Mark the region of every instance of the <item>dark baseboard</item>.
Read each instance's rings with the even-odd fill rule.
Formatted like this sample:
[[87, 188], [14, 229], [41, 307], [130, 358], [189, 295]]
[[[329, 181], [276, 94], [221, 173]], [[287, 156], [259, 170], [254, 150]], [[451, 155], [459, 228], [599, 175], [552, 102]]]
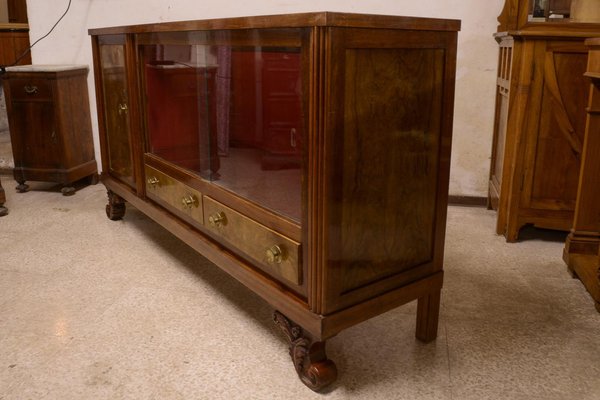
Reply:
[[450, 195], [448, 199], [449, 205], [461, 206], [478, 207], [487, 207], [487, 197], [470, 196]]

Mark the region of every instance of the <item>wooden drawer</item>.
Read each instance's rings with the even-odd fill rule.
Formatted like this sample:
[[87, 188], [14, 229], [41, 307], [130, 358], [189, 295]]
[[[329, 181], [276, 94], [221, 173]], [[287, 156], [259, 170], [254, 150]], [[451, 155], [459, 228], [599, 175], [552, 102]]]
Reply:
[[154, 200], [167, 207], [170, 211], [174, 211], [176, 215], [187, 219], [194, 224], [203, 225], [202, 193], [176, 180], [162, 172], [149, 166], [145, 166], [146, 188], [147, 195], [150, 199]]
[[301, 285], [300, 250], [300, 244], [278, 233], [206, 196], [203, 200], [205, 219], [205, 227], [224, 241], [238, 249], [258, 264], [261, 269], [277, 278], [282, 278], [296, 285]]
[[12, 100], [26, 101], [35, 100], [52, 100], [52, 88], [49, 80], [45, 79], [28, 78], [24, 79], [13, 79], [9, 80], [11, 95]]

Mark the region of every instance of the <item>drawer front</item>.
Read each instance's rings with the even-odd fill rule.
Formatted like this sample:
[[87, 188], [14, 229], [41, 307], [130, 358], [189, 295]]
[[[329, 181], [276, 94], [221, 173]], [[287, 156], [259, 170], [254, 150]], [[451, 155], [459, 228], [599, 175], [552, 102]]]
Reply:
[[296, 285], [301, 285], [300, 252], [300, 244], [268, 228], [204, 195], [203, 201], [205, 218], [205, 227], [224, 241], [240, 250], [256, 262], [261, 269], [275, 277], [282, 278]]
[[49, 80], [36, 78], [26, 79], [9, 79], [10, 91], [12, 100], [28, 101], [31, 100], [52, 100], [52, 88]]
[[200, 225], [203, 224], [202, 194], [198, 191], [176, 180], [162, 172], [150, 166], [145, 166], [146, 190], [148, 197], [166, 206], [180, 216], [189, 218], [194, 222]]

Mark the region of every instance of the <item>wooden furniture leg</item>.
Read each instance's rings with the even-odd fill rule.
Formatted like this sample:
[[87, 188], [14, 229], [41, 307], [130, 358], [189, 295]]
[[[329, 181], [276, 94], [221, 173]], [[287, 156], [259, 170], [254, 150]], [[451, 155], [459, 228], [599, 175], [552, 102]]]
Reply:
[[108, 218], [114, 221], [122, 219], [126, 211], [125, 200], [110, 190], [107, 191], [108, 199], [108, 203], [106, 206], [106, 213]]
[[25, 184], [25, 180], [17, 180], [18, 184], [16, 187], [17, 192], [19, 193], [23, 193], [28, 191], [29, 187], [29, 185]]
[[434, 292], [418, 299], [417, 313], [416, 334], [417, 339], [426, 343], [430, 342], [436, 339], [437, 335], [438, 325], [441, 290], [438, 290]]
[[275, 311], [273, 317], [275, 324], [279, 326], [286, 336], [289, 342], [289, 352], [298, 375], [301, 381], [308, 387], [314, 391], [319, 391], [334, 382], [337, 377], [337, 369], [335, 364], [327, 358], [324, 341], [315, 341], [309, 334], [278, 311]]
[[0, 181], [0, 216], [4, 216], [8, 214], [8, 211], [6, 207], [4, 207], [4, 203], [6, 202], [5, 192]]

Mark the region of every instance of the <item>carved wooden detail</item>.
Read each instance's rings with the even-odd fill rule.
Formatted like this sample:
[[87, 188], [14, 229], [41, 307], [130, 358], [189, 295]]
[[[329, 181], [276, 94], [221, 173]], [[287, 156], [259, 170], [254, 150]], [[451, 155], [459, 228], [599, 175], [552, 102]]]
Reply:
[[298, 326], [278, 311], [274, 311], [273, 318], [276, 325], [279, 326], [289, 341], [289, 351], [292, 361], [301, 381], [312, 390], [319, 391], [323, 389], [335, 381], [337, 377], [337, 370], [336, 366], [332, 361], [328, 359], [325, 350], [325, 342], [315, 341]]
[[108, 218], [114, 221], [122, 219], [126, 211], [125, 200], [110, 190], [107, 191], [108, 199], [108, 203], [106, 206], [106, 213]]
[[28, 191], [29, 189], [29, 185], [25, 184], [25, 180], [21, 179], [16, 179], [16, 180], [18, 184], [15, 189], [19, 193], [24, 193]]
[[517, 21], [519, 8], [519, 0], [507, 0], [501, 13], [498, 18], [499, 25], [498, 28], [498, 32], [506, 31], [516, 29], [517, 25]]

